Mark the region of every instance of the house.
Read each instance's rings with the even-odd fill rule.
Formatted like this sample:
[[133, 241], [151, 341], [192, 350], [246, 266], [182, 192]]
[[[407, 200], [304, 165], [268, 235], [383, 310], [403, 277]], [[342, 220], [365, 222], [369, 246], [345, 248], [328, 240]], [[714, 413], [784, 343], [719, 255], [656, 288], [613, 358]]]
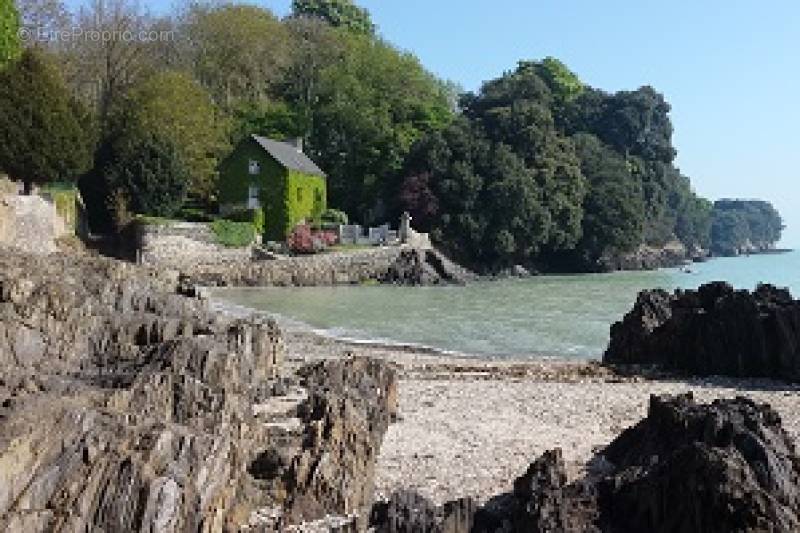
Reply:
[[301, 140], [282, 142], [253, 135], [241, 142], [220, 166], [219, 195], [220, 212], [224, 215], [246, 210], [263, 210], [265, 223], [265, 238], [269, 240], [283, 240], [300, 221], [318, 218], [326, 208], [326, 174], [303, 152]]

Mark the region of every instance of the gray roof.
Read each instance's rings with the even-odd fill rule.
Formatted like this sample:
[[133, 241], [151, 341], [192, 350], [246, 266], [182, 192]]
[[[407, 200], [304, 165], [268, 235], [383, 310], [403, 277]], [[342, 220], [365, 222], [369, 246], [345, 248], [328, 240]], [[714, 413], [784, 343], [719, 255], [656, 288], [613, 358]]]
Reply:
[[315, 175], [325, 177], [326, 175], [308, 156], [291, 144], [277, 141], [256, 135], [252, 135], [252, 138], [280, 164], [288, 169], [302, 172], [306, 174]]

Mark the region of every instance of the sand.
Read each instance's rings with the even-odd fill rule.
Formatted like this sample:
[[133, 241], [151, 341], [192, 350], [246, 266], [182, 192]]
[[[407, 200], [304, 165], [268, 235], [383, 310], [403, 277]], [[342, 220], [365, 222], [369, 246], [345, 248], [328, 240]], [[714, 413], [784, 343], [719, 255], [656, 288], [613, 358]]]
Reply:
[[796, 439], [800, 436], [800, 387], [767, 380], [738, 380], [719, 378], [686, 380], [620, 377], [592, 362], [499, 360], [440, 355], [425, 349], [349, 343], [299, 331], [287, 331], [287, 353], [295, 364], [322, 357], [339, 357], [349, 352], [387, 359], [395, 363], [399, 372], [399, 420], [391, 426], [383, 442], [376, 473], [376, 487], [379, 497], [400, 488], [415, 489], [439, 503], [469, 494], [480, 501], [510, 489], [513, 482], [541, 452], [560, 446], [572, 476], [577, 477], [593, 454], [626, 428], [645, 416], [650, 395], [692, 392], [699, 402], [740, 395], [772, 405], [781, 415], [785, 429]]

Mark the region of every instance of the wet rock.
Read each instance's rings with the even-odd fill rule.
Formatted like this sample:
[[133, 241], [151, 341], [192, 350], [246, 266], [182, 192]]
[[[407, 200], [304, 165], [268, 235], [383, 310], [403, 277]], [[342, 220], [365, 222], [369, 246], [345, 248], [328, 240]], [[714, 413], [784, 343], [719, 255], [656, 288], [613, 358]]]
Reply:
[[641, 292], [632, 310], [611, 328], [611, 340], [603, 358], [604, 363], [628, 365], [633, 364], [656, 365], [668, 370], [704, 375], [716, 374], [740, 377], [768, 377], [794, 381], [800, 380], [800, 302], [793, 299], [788, 291], [768, 285], [760, 285], [755, 291], [735, 290], [727, 283], [718, 282], [705, 285], [694, 291], [677, 291], [672, 294], [659, 290]]

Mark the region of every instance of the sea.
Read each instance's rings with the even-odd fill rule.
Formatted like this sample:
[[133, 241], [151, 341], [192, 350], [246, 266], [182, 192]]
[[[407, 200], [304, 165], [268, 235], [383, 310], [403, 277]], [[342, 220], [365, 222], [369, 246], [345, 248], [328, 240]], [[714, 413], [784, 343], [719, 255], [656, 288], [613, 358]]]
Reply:
[[736, 288], [753, 289], [761, 282], [789, 288], [795, 297], [800, 298], [800, 250], [786, 253], [714, 259], [690, 265], [687, 269], [663, 269], [654, 271], [542, 276], [480, 281], [463, 286], [406, 287], [386, 285], [295, 288], [222, 289], [214, 291], [212, 298], [218, 303], [249, 308], [273, 316], [290, 327], [308, 328], [324, 334], [356, 340], [421, 346], [447, 353], [496, 357], [600, 359], [608, 342], [610, 326], [631, 308], [639, 291], [654, 288], [695, 288], [709, 281], [727, 281]]

